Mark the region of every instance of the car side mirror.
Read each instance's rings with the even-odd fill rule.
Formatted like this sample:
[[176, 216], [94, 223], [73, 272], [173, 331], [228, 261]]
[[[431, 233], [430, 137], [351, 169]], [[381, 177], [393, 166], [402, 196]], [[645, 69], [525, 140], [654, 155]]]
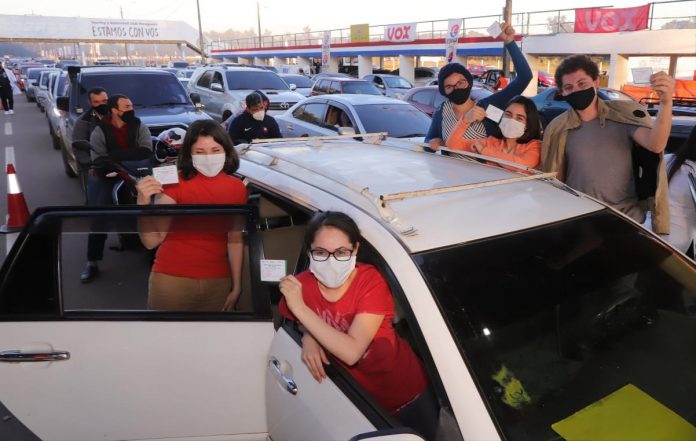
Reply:
[[201, 109], [205, 106], [201, 103], [201, 99], [199, 94], [197, 93], [190, 93], [190, 96], [191, 100], [196, 108], [197, 109]]
[[289, 83], [289, 88], [291, 91], [295, 91], [297, 88], [296, 84], [291, 83], [290, 85]]
[[211, 83], [210, 88], [212, 90], [218, 92], [223, 92], [224, 90], [223, 86], [219, 83]]
[[57, 108], [62, 111], [68, 112], [69, 110], [69, 97], [58, 97], [56, 103]]

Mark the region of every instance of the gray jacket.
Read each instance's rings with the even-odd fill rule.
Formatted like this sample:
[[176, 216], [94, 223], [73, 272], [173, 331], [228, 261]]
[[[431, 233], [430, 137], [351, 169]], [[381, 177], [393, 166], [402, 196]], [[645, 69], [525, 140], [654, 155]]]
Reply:
[[[93, 149], [90, 153], [93, 161], [100, 156], [107, 156], [109, 151], [107, 145], [106, 138], [100, 124], [92, 131], [90, 138], [90, 143]], [[153, 146], [150, 132], [148, 128], [145, 124], [139, 123], [136, 139], [136, 145], [129, 147], [143, 147], [153, 151]]]

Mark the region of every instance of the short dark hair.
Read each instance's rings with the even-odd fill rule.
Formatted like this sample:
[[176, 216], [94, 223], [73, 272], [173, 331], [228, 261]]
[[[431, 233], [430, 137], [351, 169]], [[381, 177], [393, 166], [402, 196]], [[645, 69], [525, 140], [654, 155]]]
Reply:
[[177, 159], [177, 165], [183, 176], [187, 180], [192, 178], [198, 173], [193, 166], [192, 153], [192, 147], [201, 136], [209, 136], [222, 146], [225, 152], [226, 158], [225, 164], [222, 171], [231, 175], [239, 168], [239, 158], [231, 140], [228, 134], [218, 122], [212, 120], [198, 120], [193, 122], [187, 129], [185, 137]]
[[122, 94], [116, 94], [108, 97], [107, 102], [107, 107], [109, 110], [114, 109], [118, 109], [118, 101], [121, 99], [129, 99], [128, 97]]
[[323, 227], [333, 227], [345, 233], [352, 245], [356, 245], [359, 241], [360, 237], [360, 231], [357, 225], [353, 219], [345, 213], [334, 211], [325, 211], [323, 212], [317, 212], [311, 219], [307, 225], [305, 234], [304, 243], [307, 250], [309, 250], [318, 230]]
[[262, 105], [263, 103], [263, 98], [259, 92], [253, 92], [248, 95], [247, 95], [245, 100], [247, 109], [258, 105]]
[[572, 55], [564, 58], [558, 67], [554, 75], [557, 87], [559, 90], [563, 87], [562, 78], [563, 76], [577, 71], [582, 70], [591, 77], [594, 82], [599, 76], [599, 70], [597, 65], [589, 56], [582, 54], [578, 54], [576, 55]]
[[533, 101], [525, 96], [518, 95], [507, 102], [504, 107], [505, 111], [511, 104], [521, 104], [524, 108], [526, 115], [526, 126], [524, 134], [519, 138], [517, 139], [517, 143], [524, 144], [536, 139], [541, 139], [541, 126], [539, 113]]
[[88, 92], [88, 100], [91, 100], [92, 96], [95, 95], [99, 95], [103, 93], [107, 93], [106, 89], [105, 89], [101, 87], [93, 87], [95, 88], [91, 88]]

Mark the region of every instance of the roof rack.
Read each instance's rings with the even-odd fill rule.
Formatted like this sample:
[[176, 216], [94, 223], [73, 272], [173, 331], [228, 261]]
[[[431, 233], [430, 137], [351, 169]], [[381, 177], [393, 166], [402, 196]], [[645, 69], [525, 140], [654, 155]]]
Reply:
[[311, 141], [316, 141], [340, 139], [361, 138], [375, 138], [375, 142], [369, 142], [372, 144], [379, 144], [388, 137], [388, 132], [377, 132], [375, 133], [370, 133], [364, 134], [360, 133], [356, 134], [336, 135], [317, 136], [309, 137], [280, 138], [262, 139], [256, 139], [252, 140], [251, 144], [256, 144], [284, 142]]

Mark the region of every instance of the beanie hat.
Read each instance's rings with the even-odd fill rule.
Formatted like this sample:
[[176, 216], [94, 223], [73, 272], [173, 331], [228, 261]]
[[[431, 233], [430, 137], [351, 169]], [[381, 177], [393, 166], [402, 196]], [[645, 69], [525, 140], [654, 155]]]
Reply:
[[459, 73], [464, 76], [471, 87], [473, 84], [473, 78], [471, 74], [466, 67], [461, 64], [457, 63], [449, 63], [440, 69], [438, 75], [438, 86], [439, 92], [442, 96], [446, 96], [444, 89], [444, 82], [447, 77], [454, 73]]

